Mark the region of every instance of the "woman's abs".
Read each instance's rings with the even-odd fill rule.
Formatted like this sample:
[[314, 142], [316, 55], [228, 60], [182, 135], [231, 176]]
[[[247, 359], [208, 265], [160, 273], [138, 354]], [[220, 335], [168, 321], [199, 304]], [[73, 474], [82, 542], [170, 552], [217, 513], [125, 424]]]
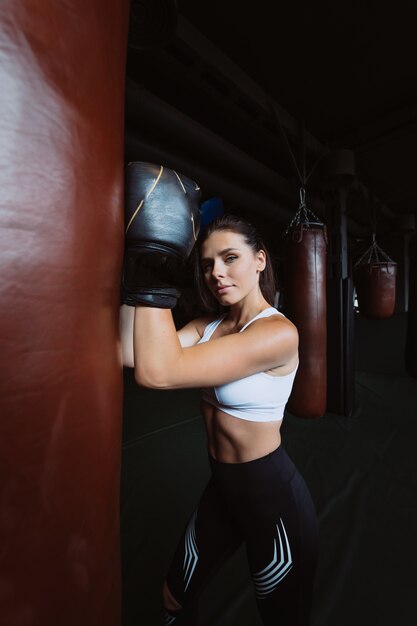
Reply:
[[270, 422], [253, 422], [237, 418], [221, 411], [206, 402], [202, 401], [201, 408], [205, 423], [208, 441], [208, 451], [213, 458], [224, 463], [243, 463], [260, 458], [274, 451], [280, 445], [281, 439], [280, 432], [281, 420]]

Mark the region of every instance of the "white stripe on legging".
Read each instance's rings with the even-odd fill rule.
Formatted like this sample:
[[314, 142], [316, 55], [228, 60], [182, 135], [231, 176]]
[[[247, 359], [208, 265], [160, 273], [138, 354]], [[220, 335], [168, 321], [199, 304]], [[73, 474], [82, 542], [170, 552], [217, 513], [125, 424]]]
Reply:
[[277, 554], [277, 540], [274, 538], [274, 553], [273, 558], [269, 564], [263, 569], [253, 575], [256, 598], [260, 599], [264, 598], [277, 588], [279, 583], [289, 572], [293, 564], [291, 551], [286, 531], [281, 517], [280, 522], [282, 529], [282, 533], [278, 524], [276, 526], [277, 532], [277, 536], [279, 543], [280, 560], [278, 563]]
[[195, 511], [188, 525], [185, 536], [185, 552], [183, 568], [184, 570], [184, 577], [185, 587], [184, 591], [186, 591], [193, 575], [198, 559], [198, 550], [196, 542], [195, 521], [196, 521], [197, 511]]

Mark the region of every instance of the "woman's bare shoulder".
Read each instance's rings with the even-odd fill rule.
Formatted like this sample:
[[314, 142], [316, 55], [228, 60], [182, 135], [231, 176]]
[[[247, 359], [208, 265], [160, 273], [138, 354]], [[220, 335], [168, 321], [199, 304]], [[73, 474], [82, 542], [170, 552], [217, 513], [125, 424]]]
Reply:
[[271, 316], [260, 318], [252, 323], [245, 329], [245, 333], [249, 333], [255, 338], [267, 338], [271, 343], [275, 341], [278, 349], [281, 350], [282, 341], [284, 340], [294, 345], [294, 348], [298, 346], [299, 337], [297, 329], [293, 322], [283, 315], [271, 315]]
[[270, 332], [274, 332], [287, 328], [291, 329], [297, 333], [296, 327], [291, 320], [284, 315], [278, 312], [275, 314], [259, 318], [255, 320], [250, 324], [248, 326], [246, 330], [263, 328], [261, 329], [269, 329]]

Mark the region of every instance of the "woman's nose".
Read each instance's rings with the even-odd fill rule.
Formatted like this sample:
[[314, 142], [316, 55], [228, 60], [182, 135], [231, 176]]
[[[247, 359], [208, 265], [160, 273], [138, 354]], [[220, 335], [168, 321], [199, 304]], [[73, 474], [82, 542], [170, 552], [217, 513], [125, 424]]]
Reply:
[[219, 278], [223, 276], [224, 276], [224, 269], [223, 264], [219, 262], [215, 262], [213, 266], [212, 273], [213, 277], [215, 278]]

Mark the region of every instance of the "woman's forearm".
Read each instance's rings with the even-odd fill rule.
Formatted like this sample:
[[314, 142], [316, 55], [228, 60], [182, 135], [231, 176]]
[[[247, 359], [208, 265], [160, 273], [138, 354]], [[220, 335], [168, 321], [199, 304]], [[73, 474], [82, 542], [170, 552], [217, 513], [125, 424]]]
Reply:
[[134, 332], [134, 320], [135, 308], [124, 304], [120, 306], [119, 322], [119, 326], [121, 346], [122, 360], [123, 366], [128, 367], [134, 367], [133, 330]]
[[167, 389], [170, 385], [171, 375], [174, 370], [175, 364], [181, 356], [182, 349], [177, 334], [171, 311], [170, 309], [154, 308], [143, 306], [135, 307], [133, 340], [134, 348], [135, 377], [138, 384], [153, 388]]

